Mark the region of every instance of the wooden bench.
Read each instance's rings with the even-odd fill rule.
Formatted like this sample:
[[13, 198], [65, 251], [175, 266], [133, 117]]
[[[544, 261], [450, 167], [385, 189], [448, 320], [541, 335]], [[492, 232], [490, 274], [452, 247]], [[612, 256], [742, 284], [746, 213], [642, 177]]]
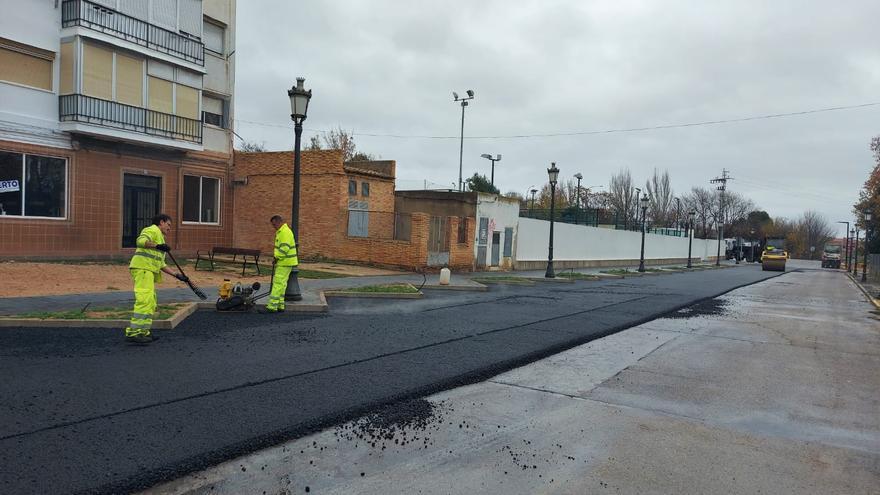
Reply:
[[[214, 262], [243, 263], [242, 276], [244, 276], [249, 257], [253, 259], [253, 263], [256, 267], [257, 275], [261, 275], [259, 260], [261, 253], [259, 249], [250, 249], [229, 247], [215, 246], [208, 252], [197, 251], [197, 257], [195, 269], [198, 270], [200, 261], [207, 261], [210, 265], [210, 269], [214, 270]], [[242, 259], [238, 260], [239, 255]]]

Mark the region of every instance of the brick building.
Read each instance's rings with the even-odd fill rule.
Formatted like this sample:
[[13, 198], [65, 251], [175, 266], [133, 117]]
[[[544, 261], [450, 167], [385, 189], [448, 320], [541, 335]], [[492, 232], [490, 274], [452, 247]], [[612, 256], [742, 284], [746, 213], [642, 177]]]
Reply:
[[0, 252], [9, 257], [123, 257], [132, 253], [135, 237], [157, 212], [167, 212], [177, 220], [168, 242], [178, 250], [190, 251], [232, 242], [231, 168], [232, 164], [231, 113], [234, 89], [235, 0], [94, 0], [64, 0], [59, 2], [0, 0], [0, 124]]
[[[302, 182], [298, 241], [300, 256], [305, 259], [327, 258], [417, 269], [432, 266], [432, 253], [438, 249], [447, 254], [443, 264], [456, 269], [471, 270], [473, 265], [474, 221], [463, 222], [464, 234], [461, 238], [451, 236], [448, 232], [459, 233], [459, 217], [438, 216], [422, 212], [401, 212], [395, 210], [394, 183], [397, 165], [393, 161], [345, 162], [340, 150], [302, 151], [301, 172]], [[274, 234], [268, 219], [275, 213], [290, 220], [293, 180], [293, 152], [236, 152], [234, 163], [234, 242], [236, 247], [260, 249], [264, 252], [271, 252]], [[441, 224], [449, 225], [441, 234], [437, 227]]]

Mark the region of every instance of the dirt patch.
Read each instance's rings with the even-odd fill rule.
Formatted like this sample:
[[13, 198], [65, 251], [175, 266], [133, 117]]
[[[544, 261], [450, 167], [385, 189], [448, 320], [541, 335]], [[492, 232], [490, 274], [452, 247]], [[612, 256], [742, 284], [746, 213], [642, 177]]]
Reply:
[[[76, 261], [44, 263], [18, 262], [0, 262], [0, 278], [3, 282], [0, 286], [0, 297], [21, 297], [116, 291], [131, 291], [133, 286], [127, 263], [109, 263]], [[241, 276], [241, 268], [236, 269], [234, 265], [218, 266], [216, 271], [195, 270], [191, 261], [182, 267], [189, 277], [203, 289], [218, 286], [227, 278], [234, 282], [241, 282], [246, 286], [258, 281], [265, 287], [270, 281], [270, 274], [255, 276], [253, 268], [249, 268], [244, 277]], [[331, 272], [351, 276], [365, 276], [394, 274], [400, 272], [333, 263], [301, 263], [299, 269]], [[176, 288], [186, 288], [186, 285], [169, 276], [163, 276], [163, 280], [159, 285], [159, 289]], [[271, 271], [271, 264], [263, 268]]]

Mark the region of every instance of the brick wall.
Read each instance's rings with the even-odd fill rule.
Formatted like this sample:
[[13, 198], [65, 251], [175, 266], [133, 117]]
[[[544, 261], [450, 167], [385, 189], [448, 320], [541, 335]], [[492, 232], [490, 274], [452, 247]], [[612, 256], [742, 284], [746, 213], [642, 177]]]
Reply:
[[[185, 255], [198, 249], [231, 242], [233, 220], [230, 183], [227, 171], [229, 158], [224, 155], [208, 153], [178, 153], [169, 158], [169, 154], [152, 154], [149, 150], [132, 148], [121, 145], [111, 149], [104, 145], [74, 151], [8, 142], [0, 142], [0, 150], [36, 154], [68, 159], [68, 202], [66, 206], [67, 218], [62, 220], [36, 219], [0, 215], [0, 251], [6, 256], [20, 258], [109, 257], [126, 257], [134, 250], [122, 248], [123, 174], [130, 173], [161, 177], [161, 210], [175, 218], [175, 228], [167, 242]], [[180, 182], [184, 173], [221, 178], [221, 211], [220, 226], [183, 225], [178, 221], [182, 195]]]

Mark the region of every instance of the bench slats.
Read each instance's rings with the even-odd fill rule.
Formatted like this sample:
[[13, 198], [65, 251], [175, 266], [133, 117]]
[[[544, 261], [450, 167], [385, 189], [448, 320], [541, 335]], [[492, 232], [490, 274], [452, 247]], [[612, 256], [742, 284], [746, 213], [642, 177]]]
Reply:
[[[248, 256], [252, 257], [258, 275], [260, 275], [259, 259], [261, 251], [257, 249], [237, 248], [233, 247], [215, 246], [209, 251], [205, 253], [197, 250], [197, 258], [195, 268], [197, 271], [199, 268], [199, 262], [203, 260], [209, 262], [212, 271], [214, 268], [214, 262], [227, 262], [238, 263], [237, 256], [242, 256], [241, 263], [243, 264], [242, 273], [243, 277], [248, 264]], [[233, 259], [215, 259], [215, 255], [231, 255]]]

